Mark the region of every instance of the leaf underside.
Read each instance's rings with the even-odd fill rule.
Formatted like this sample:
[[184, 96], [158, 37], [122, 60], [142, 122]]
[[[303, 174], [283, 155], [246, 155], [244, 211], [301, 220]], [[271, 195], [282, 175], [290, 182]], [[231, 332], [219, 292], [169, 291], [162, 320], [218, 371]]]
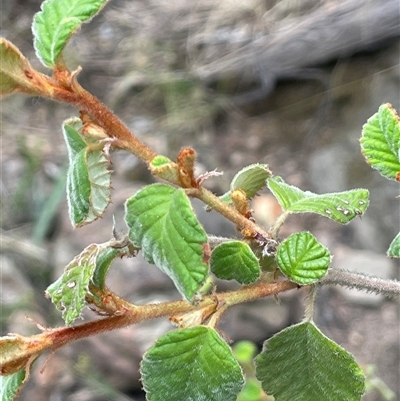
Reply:
[[67, 174], [67, 195], [69, 214], [71, 222], [74, 227], [79, 227], [90, 223], [102, 216], [110, 202], [111, 196], [111, 171], [107, 168], [108, 162], [102, 149], [95, 149], [92, 144], [87, 144], [79, 132], [83, 129], [81, 119], [73, 118], [63, 122], [63, 128], [64, 138], [67, 145], [69, 158], [69, 166]]
[[81, 313], [86, 304], [85, 297], [89, 290], [89, 285], [96, 267], [97, 258], [101, 250], [101, 246], [97, 244], [92, 244], [87, 247], [69, 263], [61, 277], [47, 288], [46, 295], [50, 297], [52, 301], [61, 312], [66, 325], [71, 325], [77, 318], [81, 317]]
[[32, 69], [30, 64], [15, 45], [5, 39], [0, 38], [0, 95], [7, 95], [15, 92], [22, 91], [29, 93], [30, 92], [34, 93], [36, 88], [29, 78], [29, 74]]
[[220, 197], [228, 203], [232, 203], [232, 199], [230, 198], [230, 194], [234, 191], [239, 189], [243, 191], [246, 195], [247, 199], [252, 199], [261, 189], [265, 187], [267, 178], [271, 177], [272, 173], [269, 169], [267, 164], [261, 164], [257, 163], [245, 167], [236, 174], [233, 179], [230, 186], [230, 191], [229, 191]]
[[227, 280], [233, 279], [242, 284], [249, 284], [255, 281], [259, 278], [261, 272], [258, 260], [248, 244], [238, 241], [231, 241], [218, 245], [213, 251], [211, 255], [211, 261], [210, 266], [213, 273], [219, 278]]

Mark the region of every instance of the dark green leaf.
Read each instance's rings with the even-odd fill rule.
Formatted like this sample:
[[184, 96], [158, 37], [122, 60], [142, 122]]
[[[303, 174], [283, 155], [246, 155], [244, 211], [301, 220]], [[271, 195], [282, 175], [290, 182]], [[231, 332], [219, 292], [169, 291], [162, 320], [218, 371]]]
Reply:
[[51, 68], [55, 67], [59, 59], [64, 48], [72, 34], [78, 31], [83, 22], [87, 22], [100, 11], [102, 7], [106, 4], [107, 0], [45, 0], [41, 6], [41, 11], [35, 14], [32, 29], [34, 37], [34, 46], [38, 57], [44, 65]]
[[315, 237], [310, 232], [299, 232], [291, 235], [279, 245], [276, 256], [277, 263], [280, 269], [289, 279], [302, 285], [306, 285], [316, 282], [325, 275], [330, 264], [331, 258], [329, 250], [317, 241]]
[[323, 194], [319, 195], [308, 191], [305, 192], [294, 186], [287, 184], [280, 177], [268, 178], [267, 184], [269, 188], [278, 201], [282, 208], [286, 211], [292, 213], [316, 213], [329, 218], [339, 223], [346, 224], [350, 222], [354, 217], [363, 215], [369, 203], [369, 192], [365, 189], [356, 189], [342, 192]]
[[249, 246], [245, 243], [238, 241], [230, 241], [219, 245], [214, 249], [211, 255], [211, 261], [210, 266], [213, 273], [219, 278], [227, 280], [233, 279], [242, 284], [249, 284], [257, 280], [261, 273], [258, 260]]
[[384, 177], [400, 181], [400, 121], [395, 111], [390, 104], [384, 104], [379, 107], [379, 111], [371, 117], [363, 127], [361, 142], [362, 152], [367, 161], [373, 168], [378, 170]]
[[308, 401], [312, 400], [335, 401], [343, 400], [350, 401], [359, 401], [364, 392], [364, 374], [355, 361], [352, 355], [324, 335], [311, 322], [306, 322], [287, 328], [266, 341], [262, 353], [255, 358], [257, 379], [261, 381], [264, 392], [274, 396], [276, 401]]
[[207, 235], [195, 216], [189, 200], [184, 191], [164, 184], [154, 184], [144, 188], [126, 202], [126, 219], [129, 229], [129, 237], [134, 244], [142, 249], [143, 254], [147, 261], [154, 264], [171, 277], [180, 293], [188, 300], [192, 299], [204, 282], [208, 273], [207, 254], [209, 249]]
[[228, 345], [222, 340], [215, 330], [204, 326], [199, 326], [191, 328], [183, 329], [170, 332], [161, 337], [152, 348], [145, 353], [141, 366], [143, 385], [149, 401], [164, 401], [168, 400], [181, 401], [235, 401], [244, 383], [243, 375], [240, 367]]

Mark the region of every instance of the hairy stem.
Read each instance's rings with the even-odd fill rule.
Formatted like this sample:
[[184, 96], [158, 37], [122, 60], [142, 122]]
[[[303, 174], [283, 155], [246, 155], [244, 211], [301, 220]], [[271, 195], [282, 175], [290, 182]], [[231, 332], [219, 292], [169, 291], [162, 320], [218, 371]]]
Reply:
[[318, 282], [319, 285], [338, 285], [359, 290], [365, 290], [372, 293], [384, 295], [388, 297], [400, 297], [400, 281], [396, 280], [385, 279], [361, 273], [349, 271], [349, 270], [333, 268], [329, 270], [327, 275]]

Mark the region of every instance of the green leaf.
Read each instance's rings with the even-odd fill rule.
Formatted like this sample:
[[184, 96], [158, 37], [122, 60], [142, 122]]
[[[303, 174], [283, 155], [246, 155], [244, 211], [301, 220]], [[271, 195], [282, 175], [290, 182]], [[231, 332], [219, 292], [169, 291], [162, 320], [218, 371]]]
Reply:
[[35, 93], [37, 88], [29, 78], [30, 74], [33, 70], [30, 64], [17, 47], [10, 42], [3, 38], [0, 38], [0, 95], [7, 95], [19, 91]]
[[270, 400], [270, 398], [266, 398], [265, 394], [261, 388], [260, 383], [254, 378], [246, 378], [246, 382], [244, 387], [238, 396], [237, 401], [259, 401], [263, 400], [268, 401]]
[[51, 68], [55, 67], [58, 62], [64, 48], [72, 34], [78, 31], [83, 22], [87, 22], [100, 11], [108, 0], [45, 0], [41, 6], [41, 11], [35, 14], [32, 29], [34, 37], [34, 46], [37, 56], [44, 65]]
[[304, 322], [285, 329], [265, 342], [262, 353], [255, 357], [256, 375], [266, 393], [274, 396], [276, 401], [308, 401], [312, 400], [335, 401], [341, 400], [352, 401], [359, 401], [364, 391], [364, 384], [365, 378], [362, 371], [355, 361], [352, 355], [321, 333], [317, 327], [310, 322]]
[[146, 260], [156, 265], [172, 279], [175, 285], [184, 298], [191, 300], [204, 282], [208, 273], [207, 255], [209, 251], [207, 235], [195, 216], [189, 200], [184, 191], [164, 184], [154, 184], [144, 188], [138, 192], [126, 202], [126, 221], [129, 228], [129, 237], [136, 246], [141, 247]]
[[369, 204], [369, 191], [365, 189], [356, 189], [337, 193], [317, 194], [307, 191], [305, 192], [296, 187], [285, 183], [281, 177], [275, 177], [267, 180], [268, 187], [276, 198], [283, 209], [290, 213], [315, 213], [329, 218], [339, 223], [346, 224], [350, 222], [354, 217], [362, 215], [365, 211]]
[[12, 401], [16, 399], [19, 395], [22, 388], [26, 380], [26, 371], [27, 370], [23, 369], [13, 374], [6, 376], [0, 376], [0, 401]]
[[69, 166], [67, 174], [67, 196], [70, 220], [74, 227], [78, 227], [88, 224], [101, 217], [110, 202], [111, 184], [111, 172], [107, 167], [108, 161], [102, 149], [98, 149], [92, 144], [87, 144], [80, 134], [82, 127], [81, 119], [73, 118], [63, 122], [63, 131], [68, 150], [69, 158]]
[[279, 245], [276, 256], [277, 263], [280, 269], [290, 280], [303, 285], [311, 284], [317, 281], [325, 275], [332, 259], [329, 250], [317, 241], [315, 237], [310, 232], [299, 232], [291, 235]]
[[227, 280], [233, 279], [242, 284], [249, 284], [255, 281], [259, 278], [261, 272], [258, 260], [248, 244], [238, 241], [230, 241], [219, 245], [212, 251], [210, 266], [213, 273], [219, 278]]
[[271, 177], [272, 173], [269, 169], [267, 164], [260, 164], [256, 163], [248, 166], [239, 171], [234, 177], [231, 183], [229, 191], [220, 197], [225, 201], [231, 204], [230, 193], [238, 189], [242, 190], [246, 193], [247, 199], [252, 199], [264, 186], [265, 188], [267, 178]]
[[399, 258], [400, 256], [400, 231], [396, 236], [391, 243], [389, 248], [387, 252], [387, 255], [390, 257], [395, 257]]
[[107, 248], [99, 253], [96, 262], [96, 267], [93, 273], [92, 281], [95, 286], [102, 290], [104, 289], [105, 285], [105, 279], [109, 268], [113, 260], [121, 254], [121, 249]]
[[166, 157], [161, 155], [156, 155], [158, 156], [154, 157], [149, 165], [149, 168], [152, 174], [170, 182], [174, 182], [179, 183], [179, 169], [177, 164], [170, 159]]
[[52, 301], [61, 312], [66, 325], [71, 325], [76, 319], [80, 317], [85, 304], [85, 297], [89, 290], [89, 285], [96, 267], [97, 258], [100, 252], [104, 250], [104, 246], [97, 244], [92, 244], [87, 247], [67, 265], [63, 274], [59, 279], [48, 287], [46, 291], [46, 296], [51, 298]]
[[363, 127], [361, 142], [361, 146], [362, 152], [366, 160], [373, 168], [378, 170], [380, 174], [389, 179], [400, 181], [400, 121], [395, 111], [390, 104], [384, 104], [379, 107], [379, 111], [371, 117]]
[[141, 374], [148, 401], [164, 401], [168, 400], [181, 401], [195, 400], [200, 401], [235, 401], [244, 383], [243, 375], [240, 367], [228, 345], [223, 341], [215, 330], [204, 326], [199, 326], [191, 328], [183, 329], [170, 332], [161, 337], [152, 348], [145, 353], [141, 366]]
[[233, 348], [233, 352], [239, 363], [244, 364], [252, 363], [252, 362], [257, 350], [257, 346], [253, 342], [245, 340], [243, 340], [234, 344]]

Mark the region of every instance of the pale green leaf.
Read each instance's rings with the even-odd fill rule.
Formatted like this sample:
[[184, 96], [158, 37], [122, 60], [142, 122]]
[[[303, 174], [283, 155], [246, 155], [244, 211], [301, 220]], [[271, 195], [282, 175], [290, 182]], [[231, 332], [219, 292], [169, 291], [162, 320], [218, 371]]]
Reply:
[[384, 104], [379, 107], [379, 111], [371, 117], [363, 127], [361, 142], [361, 146], [362, 152], [366, 160], [373, 168], [378, 170], [383, 177], [400, 181], [400, 122], [395, 110], [388, 104]]
[[134, 244], [142, 249], [145, 259], [159, 267], [163, 271], [173, 280], [176, 287], [187, 300], [191, 300], [204, 282], [208, 273], [208, 264], [207, 255], [209, 251], [207, 235], [195, 216], [189, 200], [184, 191], [164, 184], [152, 184], [138, 192], [126, 202], [126, 221], [129, 228], [129, 237]]
[[148, 401], [164, 401], [168, 400], [181, 401], [235, 401], [244, 383], [244, 379], [240, 366], [234, 357], [230, 348], [220, 337], [214, 329], [203, 326], [199, 326], [191, 328], [176, 330], [168, 333], [161, 337], [152, 348], [145, 353], [141, 366], [141, 374]]
[[266, 186], [266, 182], [267, 178], [271, 177], [272, 173], [269, 169], [267, 164], [260, 164], [258, 163], [247, 166], [238, 172], [234, 177], [231, 183], [230, 187], [230, 191], [221, 196], [221, 199], [229, 203], [233, 202], [230, 198], [230, 193], [238, 189], [240, 189], [244, 191], [246, 195], [247, 199], [252, 199], [262, 188]]
[[259, 278], [261, 272], [258, 260], [248, 244], [240, 241], [230, 241], [218, 245], [213, 251], [211, 255], [210, 267], [213, 273], [219, 278], [227, 280], [233, 279], [242, 284], [249, 284], [255, 281]]
[[365, 189], [356, 189], [337, 193], [317, 194], [307, 191], [303, 191], [296, 187], [286, 183], [279, 177], [274, 177], [267, 180], [268, 187], [276, 198], [283, 209], [290, 213], [315, 213], [329, 218], [339, 223], [346, 224], [350, 222], [354, 217], [363, 215], [369, 204], [369, 191]]
[[263, 389], [266, 393], [274, 396], [276, 401], [308, 401], [312, 400], [335, 401], [341, 400], [352, 401], [359, 401], [365, 390], [365, 378], [362, 371], [355, 361], [352, 355], [321, 333], [312, 322], [304, 322], [283, 330], [265, 342], [262, 353], [256, 357], [255, 361], [257, 378], [261, 381]]
[[332, 259], [329, 250], [317, 241], [317, 240], [310, 232], [299, 232], [291, 235], [279, 245], [276, 256], [277, 263], [280, 269], [290, 280], [303, 285], [311, 284], [317, 281], [325, 275]]
[[34, 37], [34, 46], [36, 54], [43, 64], [48, 67], [54, 68], [58, 62], [62, 52], [69, 39], [80, 27], [83, 22], [87, 22], [100, 11], [108, 0], [45, 0], [41, 6], [41, 11], [35, 14], [32, 29]]
[[399, 258], [400, 256], [400, 231], [396, 236], [391, 243], [389, 248], [387, 252], [387, 255], [390, 257], [394, 257]]
[[172, 182], [179, 183], [179, 169], [177, 164], [170, 159], [166, 157], [161, 155], [156, 155], [158, 156], [154, 157], [149, 165], [149, 168], [152, 174], [165, 180]]
[[35, 92], [37, 88], [29, 77], [32, 70], [31, 66], [27, 59], [22, 54], [17, 47], [10, 42], [3, 38], [0, 38], [0, 95], [6, 95], [20, 91], [36, 93]]
[[69, 214], [71, 222], [76, 228], [91, 223], [102, 215], [110, 202], [111, 186], [111, 172], [107, 167], [108, 161], [102, 149], [98, 149], [87, 143], [80, 134], [82, 127], [81, 120], [74, 118], [65, 121], [63, 125], [63, 131], [68, 150], [69, 160], [69, 166], [67, 174], [67, 195]]
[[233, 348], [233, 352], [235, 356], [239, 363], [244, 364], [252, 363], [252, 361], [257, 351], [257, 347], [256, 344], [251, 341], [246, 340], [242, 340], [234, 344]]
[[86, 303], [85, 298], [89, 291], [89, 287], [96, 265], [98, 255], [100, 251], [105, 250], [100, 244], [92, 244], [87, 247], [67, 265], [63, 274], [59, 279], [48, 287], [46, 291], [46, 296], [50, 297], [52, 301], [61, 312], [66, 325], [71, 325], [77, 318], [81, 317], [81, 313]]
[[108, 248], [101, 251], [98, 256], [96, 262], [96, 267], [93, 273], [92, 281], [95, 286], [102, 290], [104, 289], [105, 285], [105, 279], [111, 264], [115, 258], [121, 255], [121, 250], [113, 248]]
[[0, 376], [0, 401], [12, 401], [16, 400], [26, 380], [26, 371], [27, 370], [23, 369], [15, 373], [7, 376]]

